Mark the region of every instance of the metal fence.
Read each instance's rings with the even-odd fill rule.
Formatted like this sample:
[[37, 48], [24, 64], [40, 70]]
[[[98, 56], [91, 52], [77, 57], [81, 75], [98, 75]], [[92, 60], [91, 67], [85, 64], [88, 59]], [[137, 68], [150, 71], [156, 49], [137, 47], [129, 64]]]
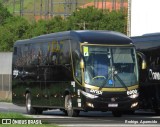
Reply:
[[10, 4], [10, 10], [16, 15], [24, 16], [28, 15], [32, 16], [36, 16], [36, 18], [43, 18], [47, 19], [53, 16], [60, 15], [64, 17], [66, 17], [68, 16], [77, 9], [80, 8], [84, 8], [90, 6], [94, 6], [95, 8], [108, 9], [109, 9], [111, 6], [112, 10], [116, 10], [118, 4], [122, 9], [125, 5], [124, 4], [128, 3], [128, 0], [92, 0], [94, 1], [88, 0], [34, 0], [30, 1], [26, 0], [14, 0], [11, 2], [7, 3], [7, 1], [5, 0], [3, 0], [3, 4], [7, 6]]
[[0, 55], [0, 99], [11, 99], [11, 94], [10, 96], [12, 89], [12, 53], [10, 52], [1, 52]]

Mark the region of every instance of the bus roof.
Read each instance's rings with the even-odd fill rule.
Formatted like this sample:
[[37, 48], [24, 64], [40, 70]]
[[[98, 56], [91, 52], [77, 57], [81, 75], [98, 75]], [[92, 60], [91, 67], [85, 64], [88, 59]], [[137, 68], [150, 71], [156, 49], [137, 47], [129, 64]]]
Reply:
[[46, 40], [47, 42], [47, 39], [57, 38], [58, 39], [67, 37], [69, 38], [73, 38], [71, 37], [77, 38], [80, 43], [87, 42], [90, 44], [98, 44], [96, 43], [101, 44], [131, 44], [132, 42], [130, 38], [123, 34], [118, 32], [103, 30], [79, 30], [75, 31], [67, 31], [55, 33], [47, 34], [39, 36], [29, 39], [24, 40], [20, 40], [15, 43], [15, 45], [20, 44], [22, 44], [30, 42], [32, 43], [37, 42], [41, 40]]
[[132, 40], [134, 45], [135, 45], [138, 50], [147, 50], [152, 49], [150, 50], [160, 48], [160, 33], [153, 33], [151, 34], [147, 34], [140, 36], [131, 37]]

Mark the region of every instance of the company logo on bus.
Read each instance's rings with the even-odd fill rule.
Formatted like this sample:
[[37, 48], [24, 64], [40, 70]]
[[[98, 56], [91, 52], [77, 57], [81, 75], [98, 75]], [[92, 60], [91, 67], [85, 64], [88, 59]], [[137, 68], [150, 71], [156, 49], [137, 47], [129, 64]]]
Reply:
[[149, 69], [149, 79], [152, 80], [160, 80], [160, 72], [153, 72], [153, 70], [151, 69]]
[[90, 92], [98, 95], [102, 95], [103, 92], [98, 90], [91, 89]]

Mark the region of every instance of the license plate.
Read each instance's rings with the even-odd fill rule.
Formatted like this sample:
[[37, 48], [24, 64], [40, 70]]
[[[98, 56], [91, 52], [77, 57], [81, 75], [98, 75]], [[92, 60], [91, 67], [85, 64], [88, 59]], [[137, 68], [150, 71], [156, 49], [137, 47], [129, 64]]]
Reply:
[[118, 104], [108, 104], [108, 107], [118, 107]]

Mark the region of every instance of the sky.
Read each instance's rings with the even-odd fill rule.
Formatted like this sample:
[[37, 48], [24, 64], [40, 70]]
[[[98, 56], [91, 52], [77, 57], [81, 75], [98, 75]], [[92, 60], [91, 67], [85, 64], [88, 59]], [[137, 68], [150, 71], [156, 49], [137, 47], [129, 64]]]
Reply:
[[140, 36], [144, 34], [160, 32], [160, 4], [160, 0], [131, 0], [131, 36]]

